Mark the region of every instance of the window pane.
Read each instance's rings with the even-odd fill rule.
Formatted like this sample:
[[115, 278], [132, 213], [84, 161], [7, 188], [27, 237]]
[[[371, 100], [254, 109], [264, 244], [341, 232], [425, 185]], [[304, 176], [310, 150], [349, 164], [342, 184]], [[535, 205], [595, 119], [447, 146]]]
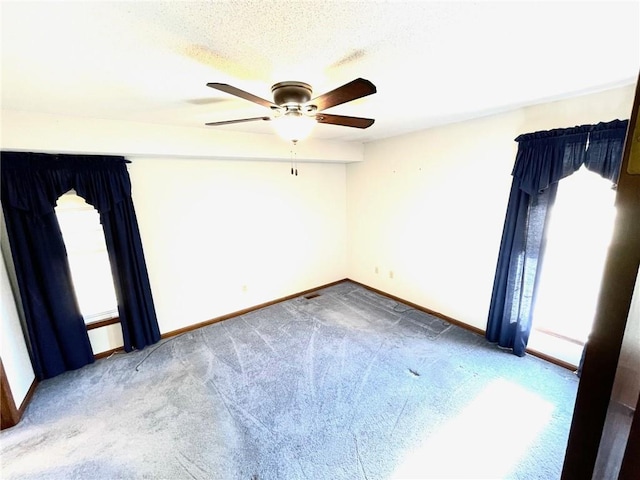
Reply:
[[87, 323], [117, 316], [117, 303], [109, 261], [103, 231], [97, 211], [72, 190], [58, 199], [56, 213], [67, 250], [72, 278], [81, 313]]

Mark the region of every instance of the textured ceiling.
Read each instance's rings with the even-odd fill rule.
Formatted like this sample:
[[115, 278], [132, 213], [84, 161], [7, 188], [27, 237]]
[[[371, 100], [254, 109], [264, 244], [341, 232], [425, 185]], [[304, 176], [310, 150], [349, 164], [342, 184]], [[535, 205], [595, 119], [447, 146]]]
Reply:
[[314, 137], [339, 140], [367, 141], [548, 100], [634, 83], [640, 67], [640, 4], [636, 2], [442, 2], [302, 1], [124, 2], [15, 2], [1, 1], [2, 52], [2, 109], [17, 110], [196, 127], [271, 133], [268, 121], [218, 127], [203, 127], [204, 122], [265, 115], [265, 108], [206, 87], [207, 82], [225, 82], [270, 100], [272, 83], [294, 79], [312, 84], [316, 96], [361, 76], [372, 81], [378, 88], [377, 94], [330, 109], [329, 113], [376, 118], [376, 123], [366, 131], [330, 125], [317, 125]]

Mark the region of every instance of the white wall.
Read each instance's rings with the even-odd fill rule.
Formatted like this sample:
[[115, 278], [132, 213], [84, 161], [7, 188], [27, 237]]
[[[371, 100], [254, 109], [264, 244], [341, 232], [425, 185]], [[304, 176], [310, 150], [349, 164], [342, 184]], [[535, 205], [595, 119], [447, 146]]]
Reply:
[[346, 179], [345, 164], [307, 163], [298, 165], [299, 176], [291, 176], [289, 163], [253, 161], [219, 161], [179, 159], [138, 158], [129, 165], [135, 206], [160, 327], [163, 333], [341, 279], [346, 278]]
[[[17, 111], [2, 110], [0, 116], [2, 134], [0, 138], [2, 149], [19, 151], [65, 153], [109, 154], [129, 156], [161, 156], [171, 158], [185, 157], [215, 159], [256, 159], [276, 161], [287, 161], [290, 157], [290, 145], [275, 135], [253, 134], [218, 130], [211, 127], [179, 127], [164, 125], [56, 115]], [[327, 162], [350, 162], [363, 161], [363, 145], [355, 142], [317, 140], [312, 138], [300, 143], [296, 148], [298, 161]]]
[[348, 277], [479, 328], [485, 328], [498, 252], [511, 181], [511, 173], [517, 149], [515, 138], [522, 133], [629, 118], [633, 101], [634, 85], [600, 93], [536, 106], [365, 144], [364, 162], [347, 165], [348, 245]]
[[11, 288], [4, 255], [0, 255], [0, 354], [16, 407], [20, 407], [30, 387], [35, 379], [35, 375], [30, 360], [22, 330], [14, 297]]

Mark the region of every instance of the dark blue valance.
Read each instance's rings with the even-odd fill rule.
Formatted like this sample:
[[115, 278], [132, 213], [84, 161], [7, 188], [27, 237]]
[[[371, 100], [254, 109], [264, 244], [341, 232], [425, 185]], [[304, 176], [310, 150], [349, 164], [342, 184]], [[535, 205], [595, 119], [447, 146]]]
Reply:
[[530, 195], [536, 195], [579, 169], [583, 164], [589, 169], [615, 182], [618, 174], [622, 157], [622, 150], [629, 120], [615, 120], [610, 122], [602, 122], [596, 125], [587, 125], [543, 131], [520, 135], [515, 139], [519, 144], [514, 167], [512, 174], [519, 188]]
[[628, 124], [628, 120], [615, 120], [611, 122], [603, 122], [594, 126], [589, 136], [589, 143], [584, 164], [586, 168], [617, 184]]
[[537, 194], [575, 171], [584, 163], [585, 155], [585, 146], [589, 133], [589, 127], [581, 126], [570, 128], [521, 135], [515, 139], [519, 142], [519, 146], [513, 171], [514, 178], [518, 180], [520, 189], [531, 195]]
[[[71, 189], [75, 189], [77, 193], [98, 210], [102, 212], [110, 211], [114, 205], [131, 196], [131, 186], [125, 165], [130, 162], [123, 157], [115, 156], [72, 155], [16, 152], [2, 152], [2, 201], [5, 205], [37, 215], [45, 215], [53, 212], [58, 198]], [[90, 177], [85, 174], [91, 172]]]

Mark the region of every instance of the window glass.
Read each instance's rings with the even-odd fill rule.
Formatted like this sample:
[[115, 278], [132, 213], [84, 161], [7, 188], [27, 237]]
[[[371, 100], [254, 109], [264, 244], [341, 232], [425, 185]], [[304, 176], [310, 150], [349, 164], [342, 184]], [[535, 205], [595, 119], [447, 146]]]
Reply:
[[55, 209], [66, 248], [73, 282], [80, 309], [86, 323], [89, 323], [118, 316], [117, 303], [111, 270], [105, 242], [104, 233], [97, 210], [77, 195], [75, 191], [71, 190], [59, 198]]

